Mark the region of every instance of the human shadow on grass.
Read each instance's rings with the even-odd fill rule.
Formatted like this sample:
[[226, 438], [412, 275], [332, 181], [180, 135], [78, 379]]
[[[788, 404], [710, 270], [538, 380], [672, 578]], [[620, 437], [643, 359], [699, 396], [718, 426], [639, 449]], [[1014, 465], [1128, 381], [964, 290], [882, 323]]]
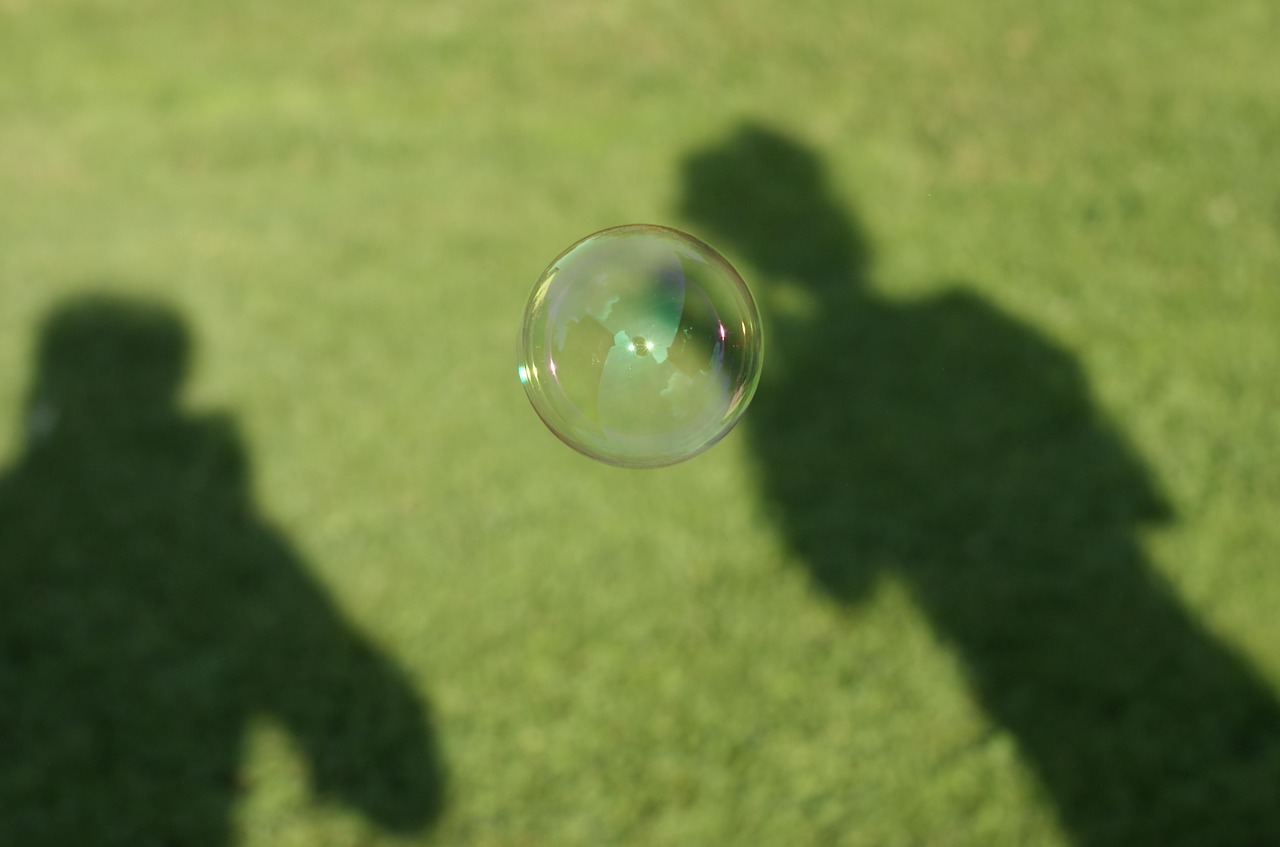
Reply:
[[942, 641], [958, 654], [974, 696], [1038, 776], [1074, 844], [1087, 846], [1280, 845], [1280, 714], [1274, 694], [1245, 661], [1203, 629], [1147, 561], [1137, 537], [1141, 526], [1173, 518], [1138, 454], [1095, 404], [1081, 368], [1069, 352], [959, 283], [923, 300], [899, 301], [877, 295], [868, 282], [871, 247], [853, 215], [832, 195], [818, 157], [802, 144], [766, 127], [748, 124], [722, 144], [690, 154], [683, 164], [683, 215], [746, 259], [759, 284], [767, 334], [767, 374], [745, 423], [771, 506], [792, 548], [806, 562], [816, 585], [847, 605], [862, 602], [885, 575], [904, 584]]
[[42, 330], [22, 455], [0, 478], [0, 844], [32, 846], [218, 847], [231, 844], [233, 808], [252, 790], [239, 771], [247, 723], [258, 714], [273, 720], [291, 736], [308, 766], [310, 785], [321, 800], [347, 803], [388, 829], [409, 832], [429, 825], [441, 809], [443, 778], [423, 702], [402, 672], [347, 623], [284, 539], [256, 514], [250, 498], [248, 458], [230, 419], [186, 416], [175, 404], [188, 360], [189, 337], [181, 319], [160, 305], [90, 296], [68, 302], [52, 313]]

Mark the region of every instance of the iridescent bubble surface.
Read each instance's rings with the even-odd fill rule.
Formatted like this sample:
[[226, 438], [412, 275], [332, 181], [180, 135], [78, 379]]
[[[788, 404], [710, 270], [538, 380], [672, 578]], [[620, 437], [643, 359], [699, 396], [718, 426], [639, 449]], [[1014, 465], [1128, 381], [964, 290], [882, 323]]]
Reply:
[[735, 269], [710, 246], [678, 230], [652, 225], [629, 225], [601, 231], [581, 240], [557, 257], [540, 276], [526, 305], [520, 342], [518, 375], [535, 410], [552, 432], [572, 448], [606, 463], [630, 467], [657, 467], [688, 459], [719, 441], [742, 416], [760, 380], [763, 352], [760, 319], [751, 294]]

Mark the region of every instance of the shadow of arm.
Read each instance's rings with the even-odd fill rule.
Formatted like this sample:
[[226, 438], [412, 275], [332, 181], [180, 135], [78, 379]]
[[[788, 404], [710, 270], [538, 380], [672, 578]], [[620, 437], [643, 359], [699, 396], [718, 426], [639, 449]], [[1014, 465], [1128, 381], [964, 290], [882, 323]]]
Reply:
[[[354, 807], [381, 826], [401, 832], [428, 827], [442, 811], [444, 779], [430, 726], [427, 706], [406, 675], [353, 628], [317, 587], [304, 577], [295, 563], [277, 568], [249, 648], [257, 651], [254, 663], [259, 708], [281, 721], [300, 747], [309, 762], [313, 789], [326, 801], [335, 800]], [[278, 562], [288, 556], [282, 549], [272, 556]]]

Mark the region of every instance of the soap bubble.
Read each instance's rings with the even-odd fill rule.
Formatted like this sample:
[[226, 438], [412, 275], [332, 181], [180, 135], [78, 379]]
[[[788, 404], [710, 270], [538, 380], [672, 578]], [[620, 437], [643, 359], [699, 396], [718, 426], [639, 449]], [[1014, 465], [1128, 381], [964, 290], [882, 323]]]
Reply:
[[722, 438], [743, 414], [758, 384], [762, 367], [761, 323], [751, 294], [734, 268], [710, 246], [678, 230], [652, 225], [630, 225], [608, 229], [584, 238], [559, 255], [540, 276], [526, 305], [520, 342], [518, 375], [536, 412], [554, 434], [577, 451], [606, 463], [629, 467], [653, 467], [677, 463], [702, 452]]

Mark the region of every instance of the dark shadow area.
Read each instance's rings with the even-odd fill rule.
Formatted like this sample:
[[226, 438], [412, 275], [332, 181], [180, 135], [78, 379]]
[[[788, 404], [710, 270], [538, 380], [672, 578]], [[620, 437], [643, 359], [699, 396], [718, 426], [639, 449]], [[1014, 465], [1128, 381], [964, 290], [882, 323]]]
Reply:
[[767, 374], [744, 424], [763, 472], [767, 497], [791, 546], [806, 561], [817, 586], [849, 605], [861, 601], [884, 575], [906, 584], [936, 633], [960, 656], [975, 698], [1010, 736], [1041, 781], [1074, 843], [1087, 846], [1280, 845], [1280, 714], [1274, 694], [1248, 664], [1204, 630], [1147, 562], [1136, 535], [1142, 525], [1173, 518], [1139, 456], [1096, 406], [1081, 368], [1069, 352], [959, 284], [930, 299], [895, 303], [869, 288], [870, 246], [853, 214], [833, 197], [818, 157], [804, 145], [768, 128], [748, 124], [721, 145], [695, 152], [684, 161], [682, 214], [709, 237], [742, 255], [765, 312]]
[[65, 303], [44, 324], [28, 409], [27, 442], [18, 462], [0, 476], [0, 845], [218, 847], [229, 844], [232, 809], [250, 789], [239, 777], [246, 722], [259, 714], [282, 725], [307, 761], [312, 787], [321, 800], [350, 804], [384, 827], [408, 832], [431, 824], [441, 808], [443, 777], [424, 705], [405, 676], [347, 623], [283, 538], [255, 514], [248, 487], [249, 461], [230, 419], [186, 416], [174, 404], [187, 367], [189, 340], [182, 320], [163, 307], [117, 299], [87, 298]]

